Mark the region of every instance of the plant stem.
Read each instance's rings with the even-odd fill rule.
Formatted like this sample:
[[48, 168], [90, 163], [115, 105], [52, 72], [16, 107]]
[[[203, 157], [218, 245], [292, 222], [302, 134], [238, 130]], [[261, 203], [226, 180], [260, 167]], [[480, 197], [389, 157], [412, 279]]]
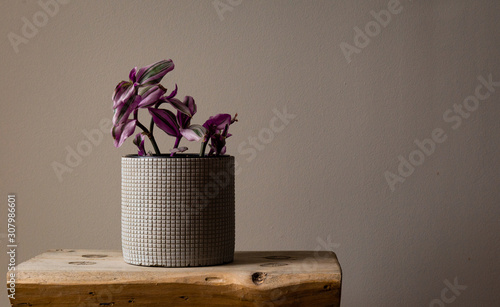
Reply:
[[[150, 123], [150, 128], [149, 130], [151, 134], [153, 133], [154, 125], [154, 121], [152, 117]], [[158, 109], [159, 105], [162, 103], [160, 101], [156, 103], [154, 107], [156, 109]]]
[[152, 135], [153, 134], [154, 124], [153, 118], [151, 118], [149, 133]]
[[[153, 135], [154, 126], [154, 122], [153, 118], [151, 118], [150, 125], [149, 133], [152, 135]], [[157, 109], [158, 109], [161, 104], [166, 102], [167, 101], [160, 100], [155, 104], [154, 108]], [[164, 89], [163, 86], [162, 88]]]
[[206, 141], [202, 143], [200, 151], [200, 157], [204, 157], [205, 156], [205, 152], [208, 141], [207, 139]]
[[143, 130], [150, 140], [152, 144], [155, 151], [156, 155], [160, 155], [161, 154], [154, 137], [150, 131], [148, 131], [148, 129], [138, 121], [135, 123]]
[[[182, 137], [177, 137], [174, 145], [174, 149], [177, 148], [178, 148], [180, 141]], [[175, 153], [176, 152], [172, 152], [170, 156], [173, 157]]]

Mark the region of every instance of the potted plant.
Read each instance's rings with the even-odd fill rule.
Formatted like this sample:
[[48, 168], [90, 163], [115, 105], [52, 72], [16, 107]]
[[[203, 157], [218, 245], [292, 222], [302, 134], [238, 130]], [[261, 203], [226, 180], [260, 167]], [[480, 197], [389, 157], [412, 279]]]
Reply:
[[[112, 98], [114, 112], [112, 134], [115, 147], [120, 147], [126, 139], [135, 134], [132, 141], [138, 148], [138, 155], [127, 155], [122, 157], [122, 192], [121, 215], [122, 247], [124, 261], [133, 265], [175, 267], [216, 265], [233, 261], [235, 236], [234, 157], [226, 154], [226, 139], [231, 136], [228, 132], [229, 126], [236, 121], [236, 115], [218, 114], [209, 118], [203, 125], [190, 123], [198, 109], [193, 97], [186, 96], [183, 101], [176, 98], [177, 84], [170, 94], [160, 83], [163, 77], [175, 68], [172, 60], [163, 60], [139, 69], [135, 68], [130, 71], [129, 80], [120, 82], [116, 87]], [[160, 130], [173, 137], [173, 147], [166, 153], [161, 152], [153, 134]], [[185, 154], [188, 148], [179, 146], [182, 139], [192, 142], [201, 142], [199, 154]], [[149, 125], [138, 117], [140, 112], [150, 116]], [[153, 151], [147, 151], [145, 144], [146, 137], [150, 141]]]

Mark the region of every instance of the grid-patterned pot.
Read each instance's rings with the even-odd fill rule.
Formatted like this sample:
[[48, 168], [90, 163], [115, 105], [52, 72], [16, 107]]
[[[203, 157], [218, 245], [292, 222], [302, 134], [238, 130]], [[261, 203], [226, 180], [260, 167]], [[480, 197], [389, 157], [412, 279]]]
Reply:
[[235, 233], [234, 160], [234, 156], [210, 157], [199, 158], [195, 156], [178, 154], [173, 158], [164, 156], [148, 157], [140, 157], [133, 155], [122, 157], [122, 213], [121, 217], [122, 233], [122, 248], [124, 261], [130, 264], [146, 266], [178, 267], [215, 265], [232, 262], [234, 255]]

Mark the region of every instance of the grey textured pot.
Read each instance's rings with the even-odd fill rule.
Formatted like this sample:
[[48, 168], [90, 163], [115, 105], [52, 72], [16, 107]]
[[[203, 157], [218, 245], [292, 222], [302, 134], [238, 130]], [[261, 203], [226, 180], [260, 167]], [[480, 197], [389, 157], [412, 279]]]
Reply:
[[199, 157], [187, 155], [172, 158], [165, 156], [157, 157], [139, 157], [135, 155], [122, 156], [122, 201], [121, 212], [122, 248], [124, 261], [130, 264], [146, 266], [178, 267], [215, 265], [232, 262], [234, 255], [235, 233], [234, 159], [232, 156], [212, 157]]

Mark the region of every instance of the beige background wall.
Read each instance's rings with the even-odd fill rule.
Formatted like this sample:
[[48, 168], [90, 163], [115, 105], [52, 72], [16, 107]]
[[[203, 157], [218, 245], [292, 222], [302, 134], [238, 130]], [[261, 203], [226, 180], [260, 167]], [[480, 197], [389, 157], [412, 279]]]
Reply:
[[[478, 88], [480, 97], [489, 96], [475, 105], [475, 93], [481, 76], [500, 81], [500, 1], [479, 1], [375, 1], [62, 1], [45, 12], [37, 1], [1, 1], [1, 97], [0, 132], [1, 244], [5, 246], [7, 193], [17, 193], [17, 263], [53, 248], [120, 249], [120, 156], [135, 152], [131, 142], [116, 150], [108, 133], [99, 138], [100, 121], [112, 118], [111, 95], [116, 84], [128, 76], [129, 69], [169, 57], [177, 66], [162, 83], [169, 88], [179, 84], [179, 96], [192, 95], [198, 103], [198, 123], [217, 112], [238, 113], [241, 121], [231, 128], [234, 135], [229, 141], [229, 153], [236, 156], [241, 170], [237, 178], [237, 250], [297, 250], [332, 249], [337, 253], [344, 271], [342, 306], [498, 306], [500, 237], [499, 177], [500, 129], [500, 86]], [[8, 36], [23, 35], [24, 18], [32, 22], [35, 16], [40, 27], [19, 45], [17, 54]], [[85, 149], [86, 132], [94, 132], [96, 140], [81, 159], [67, 165], [68, 150]], [[269, 133], [276, 111], [297, 115], [280, 131]], [[415, 141], [433, 138], [441, 142], [421, 161]], [[401, 164], [402, 177], [398, 174], [399, 156], [420, 164], [412, 169]], [[59, 180], [53, 168], [54, 161], [69, 167]], [[383, 17], [384, 28], [370, 12], [393, 11]], [[393, 192], [385, 177], [386, 172], [392, 172], [397, 181]], [[2, 252], [0, 273], [6, 273], [7, 254]], [[160, 146], [169, 150], [172, 140], [160, 138]], [[1, 306], [8, 304], [4, 291], [0, 291]], [[461, 287], [449, 290], [455, 279]], [[352, 52], [346, 58], [342, 48]]]

